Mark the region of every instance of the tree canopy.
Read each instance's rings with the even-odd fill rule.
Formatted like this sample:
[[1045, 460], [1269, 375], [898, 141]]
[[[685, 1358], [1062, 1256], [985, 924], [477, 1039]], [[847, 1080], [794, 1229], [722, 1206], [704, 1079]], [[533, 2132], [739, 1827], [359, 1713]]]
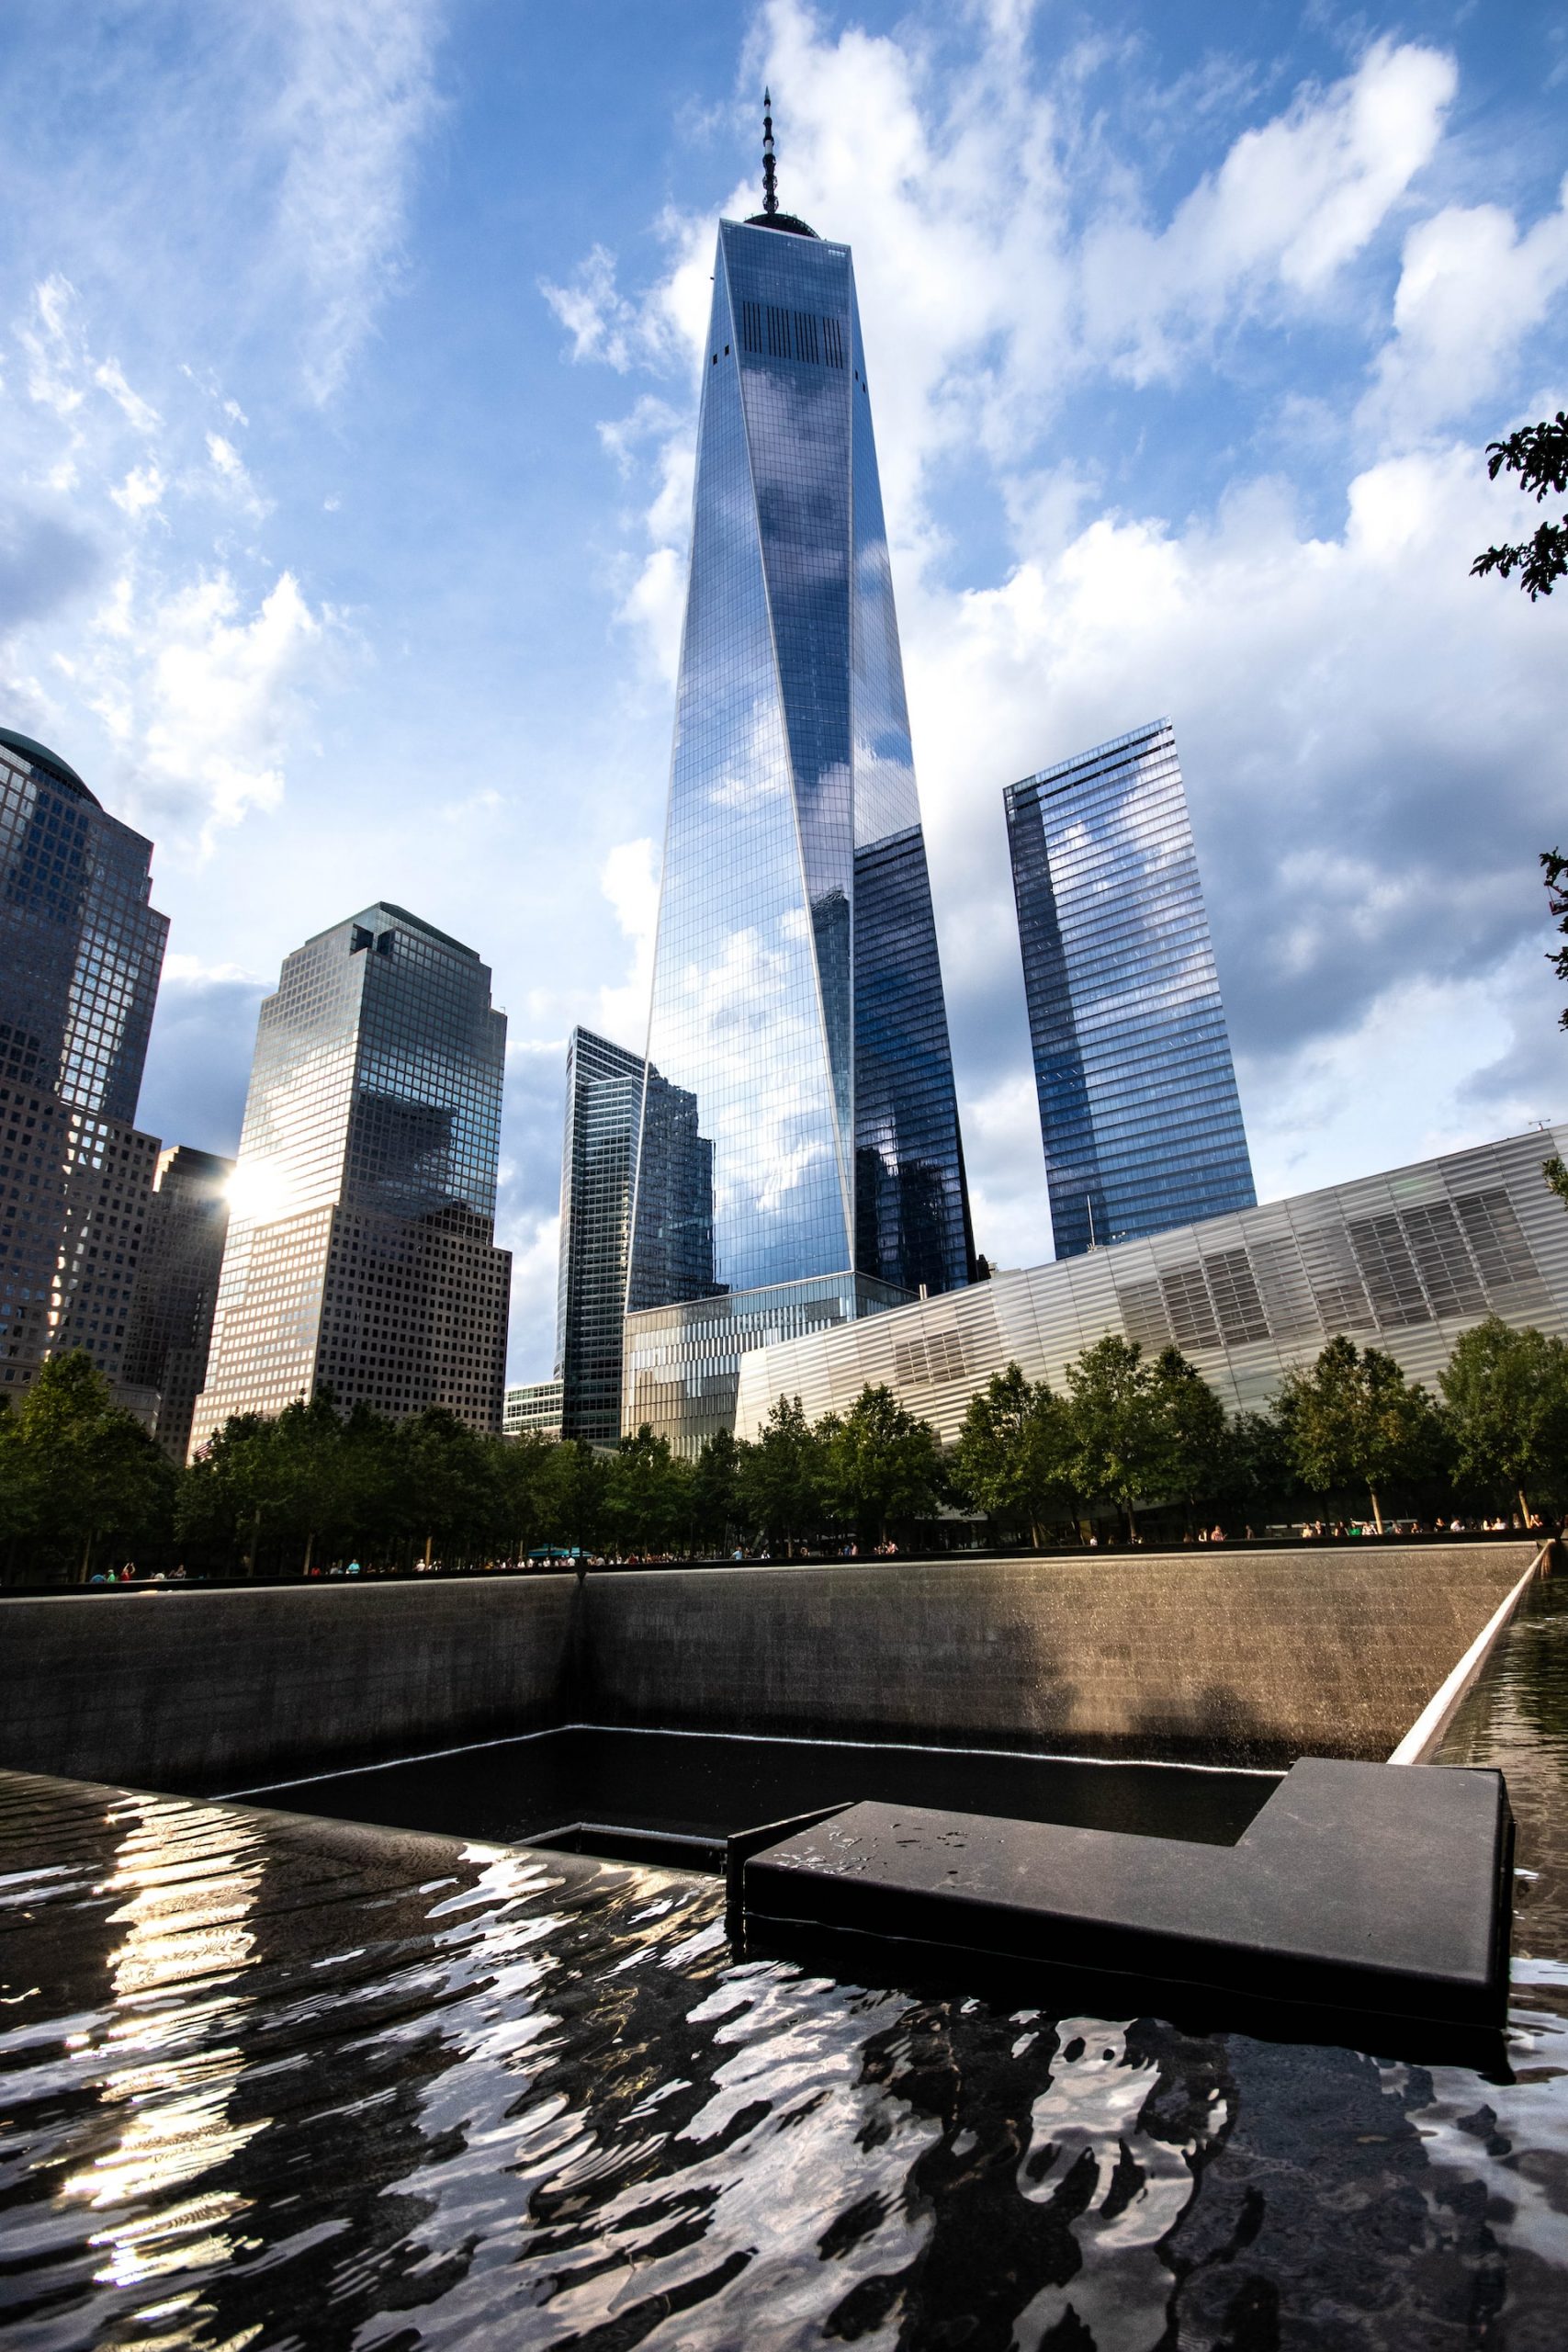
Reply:
[[[1518, 488], [1541, 504], [1548, 497], [1568, 494], [1568, 413], [1559, 410], [1554, 417], [1519, 429], [1487, 447], [1488, 473], [1494, 481], [1504, 471], [1517, 477]], [[1568, 515], [1557, 520], [1543, 519], [1530, 537], [1517, 542], [1491, 546], [1475, 558], [1471, 568], [1474, 577], [1495, 572], [1506, 581], [1518, 571], [1520, 587], [1532, 600], [1551, 595], [1557, 582], [1568, 573]]]

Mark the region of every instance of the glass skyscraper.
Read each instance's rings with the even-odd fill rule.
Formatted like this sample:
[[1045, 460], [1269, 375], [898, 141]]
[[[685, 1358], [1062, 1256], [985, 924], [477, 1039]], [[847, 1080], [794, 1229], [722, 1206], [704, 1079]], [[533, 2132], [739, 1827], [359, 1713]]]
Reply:
[[439, 1404], [480, 1432], [501, 1433], [511, 1257], [492, 1244], [506, 1021], [491, 1003], [491, 973], [475, 952], [401, 909], [384, 901], [316, 936], [285, 960], [277, 990], [261, 1008], [205, 1388], [195, 1419], [197, 1446], [232, 1413], [271, 1413], [325, 1386], [344, 1408], [361, 1401], [398, 1419]]
[[1061, 1258], [1255, 1205], [1256, 1195], [1187, 805], [1170, 724], [1156, 722], [1006, 788], [1005, 802], [1056, 1257]]
[[851, 253], [775, 209], [769, 134], [764, 213], [720, 225], [704, 368], [692, 537], [629, 1274], [623, 1427], [648, 1421], [688, 1453], [732, 1419], [740, 1354], [768, 1340], [967, 1282], [973, 1258], [961, 1144]]
[[[0, 1380], [14, 1391], [28, 1384], [47, 1357], [80, 1346], [113, 1383], [123, 1382], [129, 1307], [147, 1222], [158, 1142], [133, 1126], [169, 923], [150, 903], [152, 842], [107, 813], [79, 775], [56, 753], [25, 735], [0, 729]], [[126, 1393], [121, 1400], [149, 1411], [152, 1401]]]
[[569, 1040], [560, 1207], [556, 1379], [560, 1385], [560, 1427], [564, 1435], [614, 1445], [620, 1433], [623, 1335], [634, 1170], [646, 1069], [644, 1058], [580, 1026]]
[[129, 1321], [123, 1374], [126, 1383], [157, 1394], [154, 1433], [166, 1453], [179, 1464], [186, 1458], [196, 1402], [205, 1382], [216, 1300], [229, 1219], [229, 1188], [235, 1162], [185, 1145], [160, 1153]]

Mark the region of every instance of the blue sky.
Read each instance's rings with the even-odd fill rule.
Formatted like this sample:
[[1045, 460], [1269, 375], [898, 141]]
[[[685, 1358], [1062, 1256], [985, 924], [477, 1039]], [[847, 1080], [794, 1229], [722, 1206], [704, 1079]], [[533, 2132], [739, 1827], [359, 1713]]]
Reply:
[[1478, 455], [1493, 434], [1568, 402], [1568, 6], [1414, 6], [1390, 13], [1318, 6], [721, 7], [683, 0], [275, 0], [266, 7], [7, 0], [0, 37], [9, 107], [0, 189], [0, 718], [51, 741], [157, 847], [155, 899], [174, 922], [141, 1120], [167, 1140], [234, 1148], [258, 1001], [292, 945], [378, 896], [408, 905], [479, 948], [512, 1020], [502, 1237], [514, 1250], [513, 1376], [549, 1371], [564, 1037], [575, 1019], [640, 1046], [666, 775], [700, 343], [716, 217], [754, 204], [758, 92], [773, 83], [784, 202], [855, 250], [979, 1246], [1006, 1265], [1051, 1252], [1000, 808], [1005, 782], [1159, 714], [1176, 722], [1262, 1197], [1356, 1174], [1568, 1111], [1536, 850], [1562, 835], [1568, 610], [1466, 577], [1473, 550], [1527, 520]]

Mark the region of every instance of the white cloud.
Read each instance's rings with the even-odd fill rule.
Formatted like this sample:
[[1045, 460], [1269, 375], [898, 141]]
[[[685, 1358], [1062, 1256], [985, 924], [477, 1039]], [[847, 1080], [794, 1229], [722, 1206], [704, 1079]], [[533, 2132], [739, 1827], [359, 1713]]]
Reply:
[[1413, 229], [1405, 240], [1391, 336], [1379, 357], [1376, 379], [1362, 408], [1362, 423], [1385, 435], [1414, 441], [1450, 419], [1463, 417], [1502, 384], [1524, 338], [1551, 314], [1568, 283], [1568, 183], [1564, 181], [1558, 206], [1521, 234], [1514, 215], [1497, 204], [1445, 208]]
[[283, 795], [287, 748], [298, 720], [299, 696], [331, 628], [332, 616], [310, 609], [292, 574], [281, 573], [254, 610], [245, 609], [232, 580], [220, 571], [173, 591], [143, 587], [133, 571], [122, 571], [100, 614], [81, 684], [85, 697], [117, 746], [140, 796], [159, 812], [162, 835], [193, 830], [209, 846], [217, 829], [237, 825], [252, 809], [274, 809]]
[[122, 484], [110, 490], [110, 498], [125, 514], [133, 518], [157, 509], [166, 487], [165, 478], [155, 461], [131, 468]]
[[600, 989], [594, 1025], [612, 1039], [639, 1053], [645, 1050], [659, 899], [659, 854], [656, 843], [645, 838], [615, 845], [604, 859], [600, 873], [600, 888], [615, 911], [615, 922], [632, 951], [631, 969], [624, 982]]
[[285, 0], [284, 31], [288, 49], [288, 73], [274, 118], [288, 152], [276, 212], [286, 266], [303, 277], [310, 299], [301, 353], [311, 397], [324, 402], [338, 391], [387, 292], [397, 282], [414, 153], [435, 112], [434, 58], [437, 21], [435, 0]]
[[263, 519], [271, 510], [271, 503], [258, 492], [240, 454], [229, 438], [209, 430], [206, 435], [206, 446], [212, 469], [233, 503], [254, 519]]

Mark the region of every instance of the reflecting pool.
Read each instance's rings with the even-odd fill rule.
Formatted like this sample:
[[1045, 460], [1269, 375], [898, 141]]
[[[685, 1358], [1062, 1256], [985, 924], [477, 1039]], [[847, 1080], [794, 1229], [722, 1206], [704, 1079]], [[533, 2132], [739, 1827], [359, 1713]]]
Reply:
[[396, 2348], [487, 2341], [509, 2347], [1047, 2346], [1061, 2352], [1268, 2352], [1269, 2347], [1561, 2352], [1568, 2310], [1568, 1993], [1563, 1907], [1568, 1746], [1568, 1584], [1540, 1588], [1457, 1724], [1450, 1748], [1509, 1771], [1529, 1870], [1506, 2064], [1494, 2080], [1444, 2057], [1280, 2042], [1123, 2013], [1057, 2015], [1012, 1991], [918, 1980], [872, 1986], [729, 1951], [714, 1879], [514, 1847], [15, 1775], [0, 1778], [0, 2318], [17, 2352], [80, 2346]]

